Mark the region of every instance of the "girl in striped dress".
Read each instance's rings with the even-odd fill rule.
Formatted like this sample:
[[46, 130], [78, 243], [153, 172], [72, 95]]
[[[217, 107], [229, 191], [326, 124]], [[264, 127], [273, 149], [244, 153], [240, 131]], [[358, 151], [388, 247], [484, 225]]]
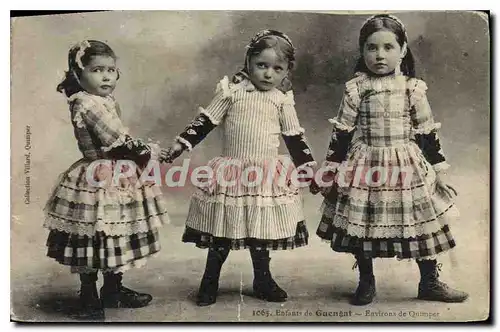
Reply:
[[269, 269], [270, 257], [269, 250], [293, 249], [307, 244], [308, 234], [304, 220], [301, 197], [297, 185], [292, 184], [290, 173], [287, 166], [289, 159], [278, 154], [279, 138], [283, 137], [296, 168], [315, 164], [304, 136], [304, 129], [300, 126], [294, 106], [294, 99], [287, 76], [294, 63], [294, 48], [290, 39], [280, 31], [266, 30], [257, 34], [251, 41], [247, 49], [244, 68], [230, 80], [226, 77], [220, 81], [212, 101], [177, 138], [177, 143], [169, 150], [163, 150], [162, 155], [167, 161], [176, 158], [185, 150], [190, 150], [218, 125], [222, 126], [223, 134], [222, 155], [211, 160], [208, 165], [212, 176], [206, 183], [201, 183], [191, 200], [183, 241], [194, 243], [200, 248], [208, 248], [207, 262], [197, 298], [197, 305], [204, 306], [215, 303], [221, 267], [231, 250], [250, 249], [254, 272], [253, 289], [257, 297], [268, 301], [281, 302], [287, 300], [287, 293], [279, 287], [272, 277]]
[[[80, 300], [83, 310], [77, 314], [81, 318], [104, 318], [104, 307], [126, 307], [130, 308], [146, 306], [152, 299], [151, 295], [130, 290], [122, 285], [122, 273], [128, 269], [142, 266], [146, 260], [160, 250], [158, 228], [167, 221], [167, 215], [160, 187], [139, 178], [139, 169], [144, 168], [151, 158], [159, 155], [160, 149], [155, 145], [149, 145], [131, 137], [121, 121], [118, 103], [111, 97], [119, 77], [115, 53], [106, 43], [90, 40], [81, 42], [69, 50], [68, 59], [69, 70], [57, 89], [68, 97], [70, 114], [79, 149], [84, 156], [62, 174], [45, 208], [46, 216], [44, 226], [50, 230], [47, 241], [48, 251], [47, 255], [61, 264], [70, 266], [72, 272], [79, 273], [81, 283]], [[96, 287], [98, 269], [102, 272], [104, 279], [99, 298]], [[117, 175], [122, 175], [117, 183], [109, 181]]]
[[333, 131], [326, 160], [326, 165], [337, 173], [334, 186], [325, 190], [324, 211], [317, 233], [320, 237], [329, 241], [334, 251], [355, 254], [360, 275], [359, 285], [351, 302], [356, 305], [364, 305], [372, 302], [376, 292], [371, 258], [380, 257], [415, 258], [421, 274], [418, 290], [418, 299], [451, 302], [461, 302], [467, 298], [468, 294], [450, 288], [438, 279], [438, 265], [435, 256], [456, 247], [448, 223], [456, 214], [456, 208], [454, 204], [455, 190], [446, 184], [444, 176], [448, 165], [443, 154], [437, 133], [441, 125], [435, 122], [426, 95], [427, 86], [423, 81], [415, 78], [414, 61], [407, 45], [408, 41], [404, 25], [398, 18], [388, 15], [376, 15], [365, 22], [360, 32], [359, 45], [362, 54], [356, 68], [357, 76], [346, 83], [344, 95], [337, 118], [331, 120]]

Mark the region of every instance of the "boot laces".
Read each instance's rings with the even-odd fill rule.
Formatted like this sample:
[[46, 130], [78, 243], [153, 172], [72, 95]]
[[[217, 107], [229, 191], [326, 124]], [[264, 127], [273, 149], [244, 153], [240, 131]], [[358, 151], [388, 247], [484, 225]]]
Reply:
[[433, 283], [432, 282], [433, 288], [438, 288], [442, 289], [446, 291], [450, 290], [450, 287], [445, 283], [439, 280], [440, 272], [442, 272], [442, 263], [437, 263], [436, 266], [435, 275], [436, 277]]

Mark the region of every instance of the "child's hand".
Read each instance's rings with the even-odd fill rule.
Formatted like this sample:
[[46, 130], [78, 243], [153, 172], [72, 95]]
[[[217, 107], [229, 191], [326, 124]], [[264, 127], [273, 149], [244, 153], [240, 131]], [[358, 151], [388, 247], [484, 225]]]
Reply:
[[162, 149], [161, 154], [160, 152], [160, 157], [163, 162], [171, 163], [184, 152], [184, 147], [180, 144], [176, 142], [173, 146], [167, 149]]
[[159, 159], [161, 162], [172, 163], [171, 152], [171, 148], [166, 148], [168, 149], [161, 149], [160, 155]]

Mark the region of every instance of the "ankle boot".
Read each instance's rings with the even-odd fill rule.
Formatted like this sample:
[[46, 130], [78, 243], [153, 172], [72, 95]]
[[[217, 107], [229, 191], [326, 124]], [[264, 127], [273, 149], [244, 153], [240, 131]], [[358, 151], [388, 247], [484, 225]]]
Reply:
[[416, 260], [421, 274], [421, 279], [418, 288], [418, 299], [430, 301], [437, 301], [453, 303], [465, 301], [468, 297], [468, 293], [453, 289], [443, 282], [439, 280], [439, 272], [441, 269], [441, 264], [437, 264], [437, 260]]
[[79, 294], [80, 310], [77, 312], [72, 314], [73, 318], [77, 319], [86, 320], [103, 320], [105, 316], [104, 310], [98, 296], [96, 284], [97, 278], [97, 272], [93, 273], [81, 273], [80, 276], [81, 286]]
[[269, 267], [270, 263], [269, 250], [264, 250], [250, 249], [254, 273], [253, 290], [256, 297], [271, 302], [285, 302], [287, 299], [287, 293], [281, 288], [277, 284], [272, 277]]
[[151, 294], [140, 293], [125, 287], [122, 284], [122, 273], [115, 273], [110, 272], [106, 273], [103, 273], [104, 277], [104, 284], [100, 291], [102, 303], [105, 308], [139, 308], [148, 305], [152, 298]]
[[376, 294], [375, 279], [373, 273], [373, 262], [371, 258], [367, 258], [359, 256], [357, 256], [356, 261], [359, 271], [359, 283], [354, 295], [351, 301], [351, 304], [356, 305], [366, 305], [372, 302]]
[[197, 296], [196, 302], [198, 306], [207, 306], [215, 303], [219, 286], [219, 281], [221, 269], [223, 264], [227, 258], [229, 254], [229, 248], [209, 248], [207, 256], [207, 260], [203, 278], [202, 278]]

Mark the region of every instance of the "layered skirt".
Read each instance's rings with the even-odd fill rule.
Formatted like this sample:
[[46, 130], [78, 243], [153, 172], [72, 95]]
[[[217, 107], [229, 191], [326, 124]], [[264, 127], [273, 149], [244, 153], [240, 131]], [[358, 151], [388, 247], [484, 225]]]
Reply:
[[418, 146], [413, 142], [401, 145], [386, 147], [373, 147], [360, 142], [351, 149], [346, 160], [339, 169], [336, 184], [323, 202], [323, 214], [317, 232], [318, 236], [329, 242], [334, 251], [351, 253], [368, 257], [431, 258], [454, 247], [455, 243], [448, 223], [459, 215], [454, 203], [454, 196], [436, 185], [436, 174], [432, 166], [426, 160]]
[[82, 272], [96, 270], [113, 271], [118, 272], [143, 265], [147, 258], [157, 253], [160, 249], [158, 229], [169, 220], [160, 186], [153, 183], [139, 183], [139, 172], [121, 179], [119, 185], [95, 185], [96, 178], [92, 177], [99, 173], [96, 180], [103, 180], [98, 176], [104, 174], [104, 178], [110, 179], [113, 174], [111, 169], [97, 171], [88, 169], [92, 161], [82, 158], [61, 175], [45, 208], [46, 216], [44, 226], [50, 230], [47, 242], [47, 255], [62, 264], [71, 266], [74, 272]]
[[287, 156], [278, 156], [271, 158], [254, 158], [242, 159], [227, 157], [217, 157], [211, 160], [208, 165], [210, 175], [198, 184], [198, 188], [191, 199], [183, 241], [193, 243], [199, 248], [224, 247], [236, 250], [252, 247], [271, 250], [285, 250], [308, 245], [308, 231], [305, 223], [301, 197], [298, 186], [294, 185], [292, 178], [293, 166]]

